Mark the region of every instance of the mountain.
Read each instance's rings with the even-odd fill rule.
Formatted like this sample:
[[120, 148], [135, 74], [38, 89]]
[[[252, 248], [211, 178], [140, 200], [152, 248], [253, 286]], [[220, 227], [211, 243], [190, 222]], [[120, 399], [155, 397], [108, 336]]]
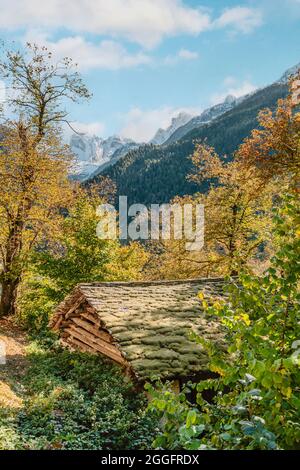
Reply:
[[[144, 144], [137, 143], [129, 139], [122, 138], [118, 136], [113, 136], [105, 139], [95, 136], [90, 136], [83, 133], [71, 135], [70, 145], [73, 152], [77, 157], [77, 164], [73, 174], [73, 178], [83, 181], [90, 178], [94, 178], [114, 164], [131, 150], [136, 149]], [[199, 116], [193, 117], [189, 113], [181, 112], [176, 116], [172, 118], [170, 126], [165, 129], [160, 128], [156, 133], [149, 143], [155, 145], [163, 145], [171, 143], [179, 139], [189, 131], [201, 125], [209, 122], [237, 105], [243, 98], [238, 99], [233, 96], [229, 95], [223, 103], [214, 106], [206, 110]]]
[[[77, 158], [77, 162], [72, 175], [73, 179], [84, 181], [89, 178], [94, 178], [116, 162], [131, 150], [138, 148], [142, 144], [134, 142], [133, 140], [114, 135], [105, 139], [96, 136], [92, 136], [82, 133], [71, 135], [70, 146], [72, 151]], [[182, 126], [192, 119], [192, 115], [182, 112], [172, 119], [171, 124], [167, 129], [159, 129], [151, 141], [154, 144], [158, 145], [162, 144], [175, 132], [177, 128]]]
[[179, 127], [173, 132], [165, 143], [168, 144], [175, 142], [181, 138], [190, 131], [194, 129], [210, 122], [214, 119], [218, 117], [228, 111], [232, 109], [238, 104], [245, 99], [248, 95], [238, 98], [237, 98], [232, 95], [228, 95], [223, 103], [217, 104], [203, 111], [201, 115], [195, 117], [190, 120], [185, 124]]
[[183, 126], [187, 123], [192, 119], [192, 115], [189, 114], [184, 112], [180, 112], [177, 116], [172, 118], [171, 123], [171, 124], [167, 129], [163, 129], [161, 128], [156, 132], [155, 136], [151, 139], [149, 143], [160, 145], [166, 142], [175, 131], [179, 128]]
[[[164, 203], [168, 202], [177, 195], [192, 194], [200, 190], [206, 190], [205, 186], [200, 187], [187, 180], [187, 176], [192, 170], [191, 156], [195, 146], [195, 141], [206, 142], [215, 148], [219, 154], [231, 156], [243, 140], [250, 134], [251, 130], [258, 126], [257, 116], [260, 110], [264, 108], [275, 109], [278, 99], [283, 98], [288, 94], [288, 86], [284, 83], [274, 83], [274, 84], [259, 90], [238, 101], [233, 107], [217, 117], [211, 118], [214, 114], [211, 110], [207, 115], [208, 123], [200, 122], [199, 127], [194, 127], [177, 140], [160, 146], [151, 144], [144, 145], [135, 150], [130, 151], [114, 165], [105, 170], [101, 174], [109, 177], [116, 182], [118, 191], [117, 195], [128, 195], [128, 204], [139, 203], [149, 204], [154, 203]], [[89, 181], [98, 181], [96, 176]], [[228, 100], [229, 107], [234, 103]]]
[[120, 158], [126, 154], [129, 150], [136, 148], [140, 145], [131, 140], [117, 136], [112, 136], [106, 139], [95, 136], [90, 136], [84, 133], [76, 134], [75, 133], [71, 135], [70, 144], [71, 149], [77, 158], [76, 166], [74, 170], [73, 177], [79, 180], [85, 180], [96, 172], [96, 174], [99, 168], [106, 168], [107, 165], [115, 163]]
[[117, 161], [123, 157], [129, 152], [138, 148], [145, 144], [140, 144], [135, 142], [128, 139], [126, 139], [127, 141], [125, 144], [116, 149], [108, 160], [101, 163], [96, 168], [90, 176], [90, 178], [96, 177], [97, 176], [103, 172], [109, 167], [114, 165]]
[[300, 61], [298, 64], [288, 69], [281, 77], [278, 81], [277, 83], [287, 84], [288, 83], [290, 78], [297, 73], [300, 69]]

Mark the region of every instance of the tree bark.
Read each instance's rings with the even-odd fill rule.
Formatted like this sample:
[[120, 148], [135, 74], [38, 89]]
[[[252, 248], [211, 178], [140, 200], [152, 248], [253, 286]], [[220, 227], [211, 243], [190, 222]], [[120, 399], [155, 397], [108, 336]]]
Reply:
[[[12, 222], [5, 249], [5, 255], [3, 271], [1, 275], [2, 281], [2, 293], [0, 303], [0, 317], [15, 315], [17, 308], [17, 300], [18, 288], [21, 281], [22, 273], [24, 266], [20, 259], [23, 248], [23, 234], [25, 225], [33, 202], [28, 189], [34, 178], [34, 168], [30, 165], [24, 172], [23, 193], [23, 200], [21, 200], [15, 219]], [[18, 132], [21, 143], [21, 148], [25, 161], [28, 157], [29, 153], [29, 145], [27, 135], [27, 130], [21, 121], [18, 126]]]
[[22, 248], [22, 228], [23, 224], [21, 220], [15, 222], [15, 224], [9, 235], [6, 245], [6, 255], [2, 273], [1, 274], [1, 286], [2, 288], [0, 304], [0, 317], [12, 315], [16, 314], [16, 305], [18, 289], [21, 278], [21, 270], [19, 264], [19, 258]]
[[18, 287], [20, 282], [20, 278], [16, 279], [2, 282], [2, 289], [0, 305], [0, 317], [4, 317], [16, 314], [17, 305], [16, 304], [17, 299]]
[[21, 262], [20, 264], [20, 256], [22, 252], [23, 244], [23, 239], [22, 234], [24, 227], [24, 207], [22, 204], [19, 208], [17, 216], [10, 231], [6, 244], [3, 271], [0, 278], [2, 290], [0, 304], [0, 317], [12, 315], [16, 314], [18, 288], [21, 281], [23, 267]]

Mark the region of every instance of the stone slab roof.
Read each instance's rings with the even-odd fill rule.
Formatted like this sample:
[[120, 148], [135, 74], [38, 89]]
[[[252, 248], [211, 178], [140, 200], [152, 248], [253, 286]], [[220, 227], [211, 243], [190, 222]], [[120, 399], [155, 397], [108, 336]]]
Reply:
[[146, 282], [112, 283], [93, 283], [81, 284], [77, 287], [91, 306], [95, 309], [104, 327], [109, 331], [122, 354], [130, 364], [134, 373], [138, 379], [145, 380], [158, 375], [163, 378], [186, 377], [207, 369], [207, 355], [202, 346], [192, 341], [189, 336], [192, 330], [202, 337], [221, 344], [223, 336], [220, 325], [217, 319], [206, 316], [201, 307], [201, 302], [197, 294], [202, 291], [207, 298], [223, 297], [224, 279], [201, 279], [199, 280]]

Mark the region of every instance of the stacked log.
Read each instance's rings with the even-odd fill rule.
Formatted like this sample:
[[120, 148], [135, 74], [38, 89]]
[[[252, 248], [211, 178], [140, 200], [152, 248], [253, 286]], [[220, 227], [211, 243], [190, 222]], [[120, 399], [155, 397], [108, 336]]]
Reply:
[[68, 305], [68, 298], [51, 321], [51, 328], [56, 331], [59, 331], [62, 344], [72, 349], [78, 349], [83, 352], [87, 352], [95, 354], [101, 354], [106, 356], [118, 363], [123, 365], [127, 365], [126, 361], [117, 347], [111, 335], [105, 328], [96, 312], [88, 303], [81, 294], [74, 298]]

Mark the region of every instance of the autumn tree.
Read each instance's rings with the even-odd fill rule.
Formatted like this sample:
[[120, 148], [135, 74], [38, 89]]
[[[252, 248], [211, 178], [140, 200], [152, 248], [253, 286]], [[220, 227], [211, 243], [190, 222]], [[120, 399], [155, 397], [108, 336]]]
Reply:
[[121, 281], [137, 280], [141, 278], [143, 268], [147, 260], [147, 253], [138, 242], [121, 245], [118, 239], [103, 239], [97, 236], [97, 226], [103, 216], [97, 215], [97, 208], [111, 198], [109, 192], [104, 195], [103, 189], [111, 191], [111, 187], [104, 184], [100, 189], [97, 184], [87, 190], [79, 186], [75, 190], [76, 194], [69, 206], [68, 215], [61, 221], [60, 229], [47, 240], [47, 245], [32, 254], [30, 268], [24, 277], [21, 290], [20, 303], [21, 307], [18, 316], [24, 326], [30, 329], [41, 329], [48, 324], [49, 316], [55, 307], [77, 284], [86, 282]]
[[299, 110], [300, 98], [297, 102], [294, 98], [293, 83], [300, 78], [300, 70], [298, 74], [292, 78], [290, 84], [290, 95], [284, 100], [279, 100], [277, 109], [274, 113], [268, 109], [262, 110], [258, 116], [259, 128], [253, 130], [249, 138], [245, 139], [241, 146], [239, 147], [236, 158], [244, 168], [254, 168], [256, 173], [262, 180], [267, 182], [275, 177], [282, 178], [289, 181], [289, 186], [294, 186], [294, 188], [299, 184], [300, 168], [300, 115]]
[[45, 48], [27, 44], [25, 52], [8, 51], [0, 64], [0, 76], [6, 81], [7, 97], [5, 108], [10, 114], [8, 118], [3, 116], [3, 122], [1, 130], [2, 140], [0, 159], [0, 204], [1, 224], [0, 245], [2, 294], [0, 305], [0, 316], [14, 314], [16, 310], [16, 297], [28, 253], [35, 244], [51, 218], [59, 212], [59, 208], [67, 199], [67, 173], [70, 161], [67, 149], [60, 144], [60, 124], [67, 120], [67, 113], [64, 108], [66, 100], [77, 101], [82, 98], [88, 98], [89, 94], [77, 72], [73, 70], [72, 60], [66, 58], [59, 62], [54, 61], [51, 53]]
[[273, 197], [276, 192], [276, 183], [272, 181], [266, 182], [260, 178], [253, 166], [246, 167], [239, 161], [230, 161], [222, 159], [215, 153], [214, 149], [205, 144], [198, 144], [193, 155], [194, 173], [188, 177], [193, 181], [200, 184], [205, 180], [209, 181], [210, 188], [206, 194], [198, 194], [174, 200], [182, 206], [186, 204], [203, 204], [205, 209], [205, 245], [201, 251], [187, 251], [185, 239], [179, 240], [172, 239], [163, 243], [163, 260], [157, 259], [159, 263], [158, 270], [163, 277], [172, 278], [176, 277], [187, 278], [187, 277], [236, 275], [243, 266], [252, 264], [259, 257], [265, 257], [268, 247], [267, 242], [271, 239], [270, 226]]
[[103, 239], [97, 235], [97, 226], [103, 216], [97, 215], [97, 207], [106, 202], [99, 194], [97, 185], [87, 191], [78, 186], [75, 199], [69, 210], [68, 216], [62, 221], [62, 230], [52, 237], [50, 245], [44, 250], [35, 253], [34, 257], [39, 275], [44, 275], [52, 279], [57, 287], [58, 300], [62, 299], [72, 288], [81, 282], [124, 280], [130, 280], [138, 278], [146, 258], [144, 251], [137, 243], [121, 246], [118, 239]]
[[[273, 180], [266, 182], [262, 180], [254, 167], [247, 168], [238, 160], [229, 162], [219, 157], [212, 148], [202, 145], [198, 145], [192, 158], [194, 165], [194, 174], [189, 178], [199, 183], [205, 179], [210, 179], [210, 189], [206, 195], [199, 197], [206, 209], [206, 237], [209, 263], [225, 274], [237, 274], [237, 271], [258, 254], [261, 248], [266, 249], [266, 243], [270, 237], [271, 212], [278, 187], [277, 183]], [[280, 186], [284, 187], [283, 180]]]

